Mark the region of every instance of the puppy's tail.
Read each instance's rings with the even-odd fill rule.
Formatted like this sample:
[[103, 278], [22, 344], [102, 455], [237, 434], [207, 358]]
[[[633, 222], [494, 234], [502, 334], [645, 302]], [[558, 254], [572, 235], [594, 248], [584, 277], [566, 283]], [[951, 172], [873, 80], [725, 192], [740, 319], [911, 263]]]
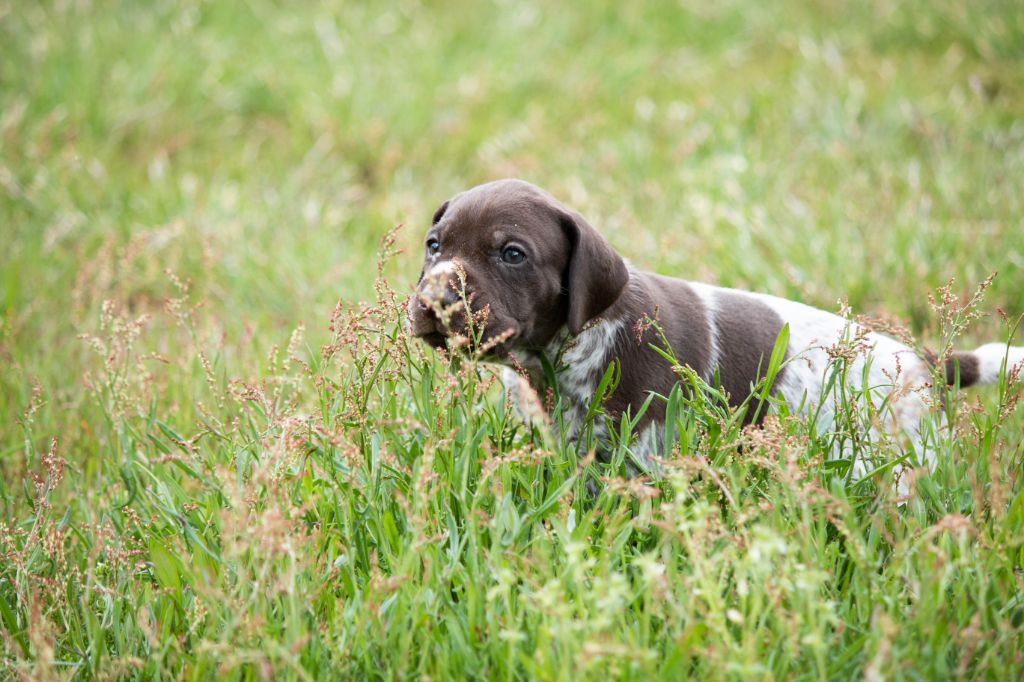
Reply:
[[955, 351], [945, 362], [946, 385], [954, 385], [958, 377], [960, 387], [993, 384], [998, 382], [1001, 371], [1005, 371], [1008, 375], [1017, 365], [1024, 363], [1024, 347], [1007, 345], [1000, 343], [990, 343], [981, 346], [973, 351]]

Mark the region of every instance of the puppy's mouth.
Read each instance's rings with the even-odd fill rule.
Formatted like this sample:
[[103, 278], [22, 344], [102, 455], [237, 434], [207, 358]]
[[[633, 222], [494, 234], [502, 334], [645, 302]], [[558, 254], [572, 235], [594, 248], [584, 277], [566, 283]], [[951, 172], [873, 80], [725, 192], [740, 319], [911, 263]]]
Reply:
[[446, 341], [448, 337], [444, 334], [438, 331], [430, 331], [418, 335], [418, 337], [433, 349], [438, 350], [446, 347]]
[[514, 329], [507, 329], [501, 332], [484, 331], [479, 337], [473, 338], [467, 335], [469, 331], [455, 330], [442, 331], [439, 324], [432, 328], [422, 329], [414, 335], [433, 349], [475, 355], [483, 359], [504, 358], [513, 346], [518, 336]]
[[476, 355], [482, 359], [504, 358], [513, 346], [517, 335], [510, 330], [496, 334], [485, 333], [478, 340], [474, 340], [461, 333], [444, 333], [440, 331], [425, 331], [416, 335], [421, 340], [435, 350], [445, 349], [450, 352], [458, 352]]
[[407, 316], [412, 334], [434, 349], [473, 354], [485, 359], [504, 358], [519, 336], [519, 328], [517, 324], [493, 318], [485, 321], [483, 328], [477, 328], [475, 334], [466, 323], [466, 314], [456, 312], [447, 322], [442, 322], [432, 310], [413, 297], [408, 301]]

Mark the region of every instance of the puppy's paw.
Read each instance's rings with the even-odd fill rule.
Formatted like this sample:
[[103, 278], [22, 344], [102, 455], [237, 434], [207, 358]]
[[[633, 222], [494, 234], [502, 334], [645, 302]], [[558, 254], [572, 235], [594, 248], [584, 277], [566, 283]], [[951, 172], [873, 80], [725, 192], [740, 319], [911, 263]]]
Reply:
[[548, 418], [539, 396], [526, 377], [509, 367], [504, 367], [502, 373], [502, 381], [504, 386], [506, 397], [510, 402], [514, 411], [526, 425], [531, 426], [548, 423]]

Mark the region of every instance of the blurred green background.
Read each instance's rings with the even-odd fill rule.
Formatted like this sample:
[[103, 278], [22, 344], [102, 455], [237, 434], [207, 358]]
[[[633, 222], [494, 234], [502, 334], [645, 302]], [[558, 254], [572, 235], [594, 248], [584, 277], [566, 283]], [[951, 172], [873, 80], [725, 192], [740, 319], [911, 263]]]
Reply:
[[[19, 451], [23, 432], [16, 424], [37, 381], [48, 397], [38, 419], [52, 419], [71, 440], [89, 437], [87, 406], [77, 379], [98, 361], [76, 335], [95, 332], [104, 299], [149, 319], [143, 348], [171, 358], [183, 332], [162, 311], [179, 292], [168, 272], [189, 284], [198, 332], [220, 349], [214, 361], [225, 374], [259, 374], [259, 361], [303, 322], [313, 348], [323, 339], [334, 303], [370, 296], [378, 238], [400, 222], [405, 253], [389, 262], [394, 286], [406, 291], [419, 269], [421, 234], [435, 206], [454, 192], [496, 177], [519, 176], [543, 186], [585, 214], [634, 264], [672, 274], [792, 297], [830, 309], [845, 295], [856, 311], [898, 316], [927, 338], [937, 327], [925, 294], [955, 276], [958, 294], [999, 270], [985, 308], [1024, 311], [1024, 67], [1024, 14], [1018, 1], [621, 3], [447, 2], [16, 2], [0, 3], [0, 348], [4, 453]], [[190, 383], [154, 372], [164, 403], [172, 412], [189, 397]], [[969, 342], [1000, 334], [995, 316], [975, 325]]]

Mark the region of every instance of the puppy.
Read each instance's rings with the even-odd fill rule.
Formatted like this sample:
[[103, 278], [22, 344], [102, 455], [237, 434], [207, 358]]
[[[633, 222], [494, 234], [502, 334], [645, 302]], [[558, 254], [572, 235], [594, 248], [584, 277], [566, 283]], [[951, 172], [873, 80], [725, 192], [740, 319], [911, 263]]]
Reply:
[[[688, 366], [708, 383], [718, 383], [734, 408], [744, 403], [763, 379], [780, 332], [789, 325], [785, 358], [769, 389], [794, 412], [814, 418], [818, 433], [828, 433], [837, 414], [841, 393], [830, 380], [839, 355], [847, 356], [846, 387], [854, 392], [869, 391], [874, 405], [883, 409], [870, 435], [877, 437], [880, 431], [906, 437], [917, 461], [932, 462], [923, 448], [922, 420], [930, 404], [931, 364], [905, 345], [888, 336], [865, 330], [837, 315], [773, 296], [717, 287], [636, 270], [626, 263], [585, 219], [542, 190], [522, 180], [489, 182], [458, 194], [437, 208], [425, 240], [426, 257], [416, 291], [406, 306], [412, 333], [437, 349], [457, 338], [488, 359], [525, 371], [533, 388], [543, 388], [542, 354], [556, 367], [557, 390], [563, 401], [567, 437], [578, 438], [596, 387], [613, 359], [620, 364], [620, 381], [603, 406], [614, 421], [629, 413], [635, 417], [652, 392], [666, 397], [680, 378], [668, 360], [653, 348], [668, 346], [680, 364]], [[996, 382], [1001, 373], [1024, 361], [1024, 349], [991, 342], [971, 352], [957, 352], [945, 361], [945, 381], [962, 387]], [[648, 466], [671, 445], [664, 441], [665, 401], [653, 399], [639, 421], [630, 450], [637, 463]], [[520, 389], [518, 372], [506, 368], [505, 383], [514, 393]], [[594, 424], [600, 448], [608, 445], [606, 425]], [[748, 405], [746, 419], [753, 422], [764, 414]]]

